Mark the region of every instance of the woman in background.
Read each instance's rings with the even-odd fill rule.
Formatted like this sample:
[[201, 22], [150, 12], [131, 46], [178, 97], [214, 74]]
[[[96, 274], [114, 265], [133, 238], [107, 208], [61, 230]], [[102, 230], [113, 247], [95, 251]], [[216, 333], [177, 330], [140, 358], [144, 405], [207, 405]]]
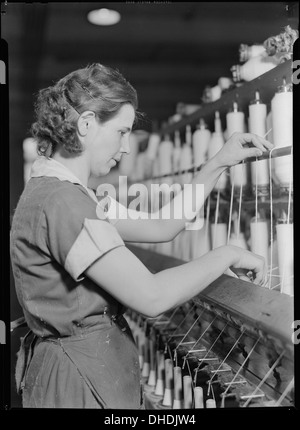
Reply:
[[[11, 258], [17, 294], [30, 330], [22, 341], [16, 369], [17, 388], [22, 392], [23, 407], [54, 408], [91, 408], [138, 409], [143, 407], [138, 354], [131, 332], [122, 314], [126, 306], [148, 317], [154, 317], [191, 299], [222, 274], [228, 268], [242, 268], [253, 272], [256, 285], [266, 282], [266, 268], [263, 258], [245, 250], [232, 246], [223, 246], [181, 266], [152, 274], [131, 251], [124, 246], [124, 241], [141, 242], [160, 242], [172, 240], [193, 217], [167, 220], [159, 219], [109, 219], [102, 209], [93, 191], [87, 187], [90, 176], [105, 176], [130, 149], [129, 137], [137, 116], [137, 93], [119, 72], [99, 64], [93, 64], [85, 68], [74, 71], [50, 87], [40, 91], [36, 104], [36, 121], [31, 128], [38, 145], [39, 156], [33, 165], [30, 179], [27, 183], [16, 208], [11, 229]], [[205, 165], [193, 180], [192, 185], [204, 184], [205, 199], [225, 169], [273, 147], [266, 140], [252, 134], [235, 134], [227, 141], [222, 150]], [[198, 211], [201, 205], [189, 190], [188, 200], [194, 199]], [[177, 202], [174, 198], [170, 208], [175, 211]]]

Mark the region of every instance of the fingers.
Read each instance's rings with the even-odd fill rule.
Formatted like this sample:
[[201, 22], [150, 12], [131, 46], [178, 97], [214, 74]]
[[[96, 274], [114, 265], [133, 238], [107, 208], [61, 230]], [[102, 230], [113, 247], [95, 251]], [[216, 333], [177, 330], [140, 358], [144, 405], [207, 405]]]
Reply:
[[269, 150], [271, 150], [274, 146], [274, 145], [264, 138], [255, 134], [251, 133], [243, 133], [241, 136], [241, 137], [245, 142], [246, 143], [251, 143], [258, 148], [264, 151]]
[[258, 157], [262, 156], [264, 151], [260, 150], [262, 149], [252, 148], [246, 148], [241, 151], [243, 151], [243, 155], [244, 159], [256, 157]]
[[230, 268], [239, 278], [244, 280], [251, 281], [255, 284], [261, 286], [265, 285], [267, 277], [267, 268], [265, 263], [265, 259], [261, 256], [250, 251], [241, 248], [235, 247], [233, 248], [238, 251], [239, 257], [238, 261], [232, 266]]
[[255, 277], [254, 284], [262, 286], [264, 286], [266, 282], [267, 276], [267, 270], [264, 258], [257, 256], [258, 258], [257, 264], [255, 270], [254, 268], [255, 273]]
[[239, 279], [250, 282], [250, 277], [248, 275], [248, 269], [238, 268], [236, 268], [232, 267], [231, 270]]
[[238, 137], [239, 139], [241, 144], [250, 144], [250, 143], [262, 151], [265, 152], [265, 151], [273, 149], [274, 145], [264, 138], [255, 134], [251, 133], [240, 133]]

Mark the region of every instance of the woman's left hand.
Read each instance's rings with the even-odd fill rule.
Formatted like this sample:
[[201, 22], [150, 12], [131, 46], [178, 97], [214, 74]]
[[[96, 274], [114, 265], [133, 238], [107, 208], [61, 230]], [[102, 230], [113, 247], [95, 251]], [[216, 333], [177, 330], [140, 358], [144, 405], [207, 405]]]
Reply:
[[259, 157], [265, 152], [269, 150], [273, 149], [273, 144], [261, 137], [255, 134], [249, 133], [238, 133], [236, 132], [229, 138], [223, 147], [215, 156], [218, 163], [221, 167], [230, 167], [235, 165], [248, 158], [253, 157]]

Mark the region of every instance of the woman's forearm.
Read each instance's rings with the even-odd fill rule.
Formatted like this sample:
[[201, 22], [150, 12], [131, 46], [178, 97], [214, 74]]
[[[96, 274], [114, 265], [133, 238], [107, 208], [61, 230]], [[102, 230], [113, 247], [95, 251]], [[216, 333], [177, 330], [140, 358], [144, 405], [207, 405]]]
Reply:
[[[162, 235], [165, 240], [172, 240], [179, 232], [183, 230], [188, 222], [192, 221], [203, 206], [206, 199], [219, 179], [220, 175], [224, 172], [225, 168], [220, 166], [217, 162], [216, 157], [212, 157], [202, 168], [189, 184], [185, 184], [182, 191], [177, 195], [166, 205], [159, 211], [158, 218], [162, 226]], [[170, 219], [164, 219], [163, 213], [170, 213]]]
[[[115, 225], [123, 240], [130, 242], [147, 242], [152, 243], [172, 241], [180, 231], [184, 229], [187, 223], [193, 220], [204, 204], [205, 200], [213, 188], [225, 168], [220, 166], [214, 157], [207, 162], [191, 182], [172, 200], [155, 213], [144, 213], [139, 220], [141, 213], [127, 208], [116, 203], [111, 207], [107, 213], [108, 218], [112, 220], [117, 220]], [[114, 213], [116, 204], [126, 217], [119, 218]]]
[[[189, 300], [198, 294], [212, 282], [218, 278], [229, 266], [239, 266], [241, 255], [248, 251], [232, 246], [225, 246], [217, 248], [199, 258], [179, 266], [164, 270], [155, 274], [151, 273], [143, 263], [123, 245], [108, 252], [94, 262], [85, 272], [90, 279], [126, 306], [148, 317], [155, 317]], [[249, 252], [241, 263], [243, 267], [251, 269], [257, 267], [257, 258], [252, 258]]]
[[213, 250], [199, 258], [177, 267], [162, 271], [154, 275], [155, 279], [155, 285], [157, 289], [157, 302], [153, 305], [153, 313], [157, 315], [171, 308], [179, 305], [189, 300], [198, 294], [210, 284], [225, 272], [227, 268], [234, 264], [238, 258], [237, 252], [233, 247], [223, 246]]

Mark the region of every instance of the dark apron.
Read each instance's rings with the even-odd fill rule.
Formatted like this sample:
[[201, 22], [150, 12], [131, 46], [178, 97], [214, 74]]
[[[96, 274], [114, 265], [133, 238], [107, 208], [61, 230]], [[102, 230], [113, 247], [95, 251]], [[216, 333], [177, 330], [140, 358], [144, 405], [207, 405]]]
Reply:
[[98, 317], [101, 322], [98, 327], [85, 328], [85, 333], [81, 335], [58, 338], [51, 337], [45, 338], [38, 337], [29, 331], [22, 340], [16, 367], [16, 378], [17, 390], [22, 393], [23, 408], [90, 408], [113, 409], [144, 409], [138, 354], [136, 346], [129, 327], [124, 317], [120, 316], [112, 319], [108, 316]]

